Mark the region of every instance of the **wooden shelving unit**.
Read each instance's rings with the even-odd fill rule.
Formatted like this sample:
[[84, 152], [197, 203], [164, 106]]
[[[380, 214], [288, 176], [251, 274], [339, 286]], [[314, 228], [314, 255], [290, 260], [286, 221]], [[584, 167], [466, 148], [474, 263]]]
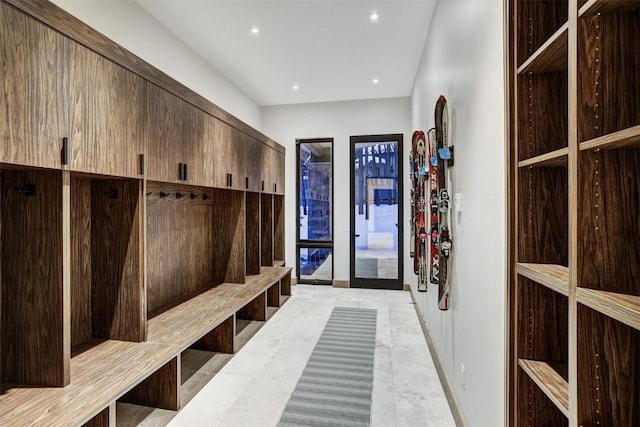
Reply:
[[510, 136], [511, 239], [514, 243], [511, 253], [510, 301], [509, 425], [640, 425], [640, 284], [636, 272], [640, 270], [640, 189], [638, 185], [640, 162], [640, 1], [579, 0], [539, 1], [509, 0]]
[[48, 1], [0, 0], [0, 68], [7, 72], [0, 85], [0, 383], [0, 425], [62, 425], [115, 426], [117, 401], [178, 411], [182, 403], [180, 370], [183, 352], [191, 348], [231, 354], [238, 348], [237, 319], [262, 322], [291, 295], [291, 268], [284, 266], [284, 147], [170, 78]]

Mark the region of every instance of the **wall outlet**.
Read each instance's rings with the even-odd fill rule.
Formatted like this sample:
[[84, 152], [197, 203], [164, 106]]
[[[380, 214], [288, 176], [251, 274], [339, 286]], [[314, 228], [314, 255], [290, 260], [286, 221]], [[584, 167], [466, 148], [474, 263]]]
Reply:
[[461, 362], [460, 367], [460, 379], [462, 388], [465, 389], [466, 387], [465, 381], [466, 371], [466, 367]]

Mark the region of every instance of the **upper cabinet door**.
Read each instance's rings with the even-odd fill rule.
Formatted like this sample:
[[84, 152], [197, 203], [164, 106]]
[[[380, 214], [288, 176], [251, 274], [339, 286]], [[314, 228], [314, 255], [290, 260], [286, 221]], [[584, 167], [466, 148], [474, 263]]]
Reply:
[[182, 162], [182, 141], [183, 135], [180, 134], [182, 127], [182, 100], [166, 91], [151, 83], [147, 83], [147, 119], [146, 128], [147, 132], [146, 163], [146, 176], [149, 180], [172, 182], [181, 182], [180, 166]]
[[283, 153], [276, 151], [276, 167], [275, 169], [276, 173], [276, 177], [275, 181], [276, 187], [275, 193], [277, 194], [284, 195], [285, 183], [285, 153]]
[[211, 144], [213, 175], [213, 184], [215, 187], [241, 190], [245, 190], [246, 184], [246, 155], [245, 151], [246, 147], [243, 144], [243, 134], [227, 124], [211, 116], [208, 122], [208, 127], [206, 140], [208, 144]]
[[248, 180], [248, 185], [247, 190], [254, 192], [262, 192], [263, 159], [264, 145], [263, 144], [251, 137], [245, 135], [245, 139], [242, 145], [245, 147], [246, 177]]
[[185, 173], [183, 177], [183, 182], [190, 184], [204, 186], [212, 186], [212, 173], [210, 164], [211, 152], [212, 147], [206, 142], [206, 122], [208, 115], [196, 107], [184, 101], [180, 100], [180, 104], [182, 120], [181, 137], [181, 161], [185, 166]]
[[0, 162], [51, 168], [60, 168], [62, 164], [62, 154], [63, 138], [68, 136], [69, 91], [69, 58], [70, 40], [2, 2], [0, 6], [0, 68], [3, 72], [0, 81], [0, 133], [2, 140], [0, 147]]
[[145, 80], [77, 43], [73, 43], [71, 50], [71, 158], [71, 170], [117, 176], [136, 177], [141, 176], [140, 163], [140, 156], [143, 152], [145, 105]]

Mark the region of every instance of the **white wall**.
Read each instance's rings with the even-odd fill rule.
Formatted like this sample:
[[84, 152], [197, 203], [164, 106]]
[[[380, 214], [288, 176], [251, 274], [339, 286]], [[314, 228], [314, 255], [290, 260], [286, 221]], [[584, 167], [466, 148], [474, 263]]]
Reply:
[[256, 129], [261, 130], [261, 113], [260, 106], [245, 94], [218, 71], [197, 54], [134, 1], [112, 0], [108, 1], [64, 0], [53, 0], [54, 3], [125, 48], [212, 102]]
[[[287, 148], [286, 165], [286, 193], [285, 198], [286, 234], [286, 264], [292, 266], [296, 266], [295, 249], [296, 223], [295, 219], [298, 215], [296, 207], [296, 165], [295, 140], [309, 138], [334, 138], [334, 204], [334, 280], [349, 280], [350, 222], [350, 194], [349, 190], [350, 174], [350, 136], [398, 133], [404, 134], [404, 149], [407, 154], [410, 145], [410, 106], [409, 97], [371, 100], [322, 103], [264, 107], [262, 116], [263, 132]], [[405, 203], [405, 225], [408, 220], [408, 199]], [[408, 165], [407, 155], [405, 155], [405, 172]], [[405, 242], [405, 255], [408, 251], [408, 242]]]
[[[440, 0], [437, 4], [413, 90], [411, 111], [413, 128], [430, 129], [434, 124], [434, 108], [438, 95], [443, 94], [447, 97], [451, 122], [451, 137], [455, 147], [455, 165], [451, 173], [453, 192], [462, 192], [462, 213], [452, 213], [452, 235], [454, 247], [452, 258], [452, 310], [440, 312], [437, 307], [437, 287], [431, 285], [427, 293], [418, 295], [419, 305], [467, 420], [471, 426], [492, 426], [505, 425], [505, 282], [506, 196], [505, 103], [503, 47], [503, 2], [496, 0]], [[461, 363], [466, 367], [465, 388], [461, 383]]]

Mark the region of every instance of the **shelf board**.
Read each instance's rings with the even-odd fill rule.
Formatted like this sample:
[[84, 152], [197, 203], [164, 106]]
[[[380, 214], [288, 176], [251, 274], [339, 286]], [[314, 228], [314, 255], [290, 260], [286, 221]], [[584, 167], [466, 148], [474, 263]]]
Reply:
[[640, 9], [640, 2], [637, 0], [588, 0], [579, 10], [578, 17], [594, 16], [600, 13], [613, 13], [622, 11], [635, 10]]
[[275, 267], [284, 267], [285, 265], [285, 261], [283, 260], [274, 260], [273, 265]]
[[517, 273], [568, 297], [569, 289], [569, 271], [567, 267], [553, 264], [542, 264], [518, 263], [516, 268]]
[[520, 66], [517, 70], [518, 74], [530, 73], [539, 73], [566, 70], [568, 61], [568, 23], [566, 23], [557, 31]]
[[529, 166], [536, 167], [564, 166], [566, 166], [568, 161], [568, 146], [560, 149], [534, 157], [520, 161], [518, 163], [518, 167], [525, 167]]
[[568, 382], [557, 373], [548, 363], [531, 360], [519, 359], [518, 364], [563, 414], [569, 419], [569, 399]]
[[640, 331], [640, 296], [637, 296], [584, 288], [577, 288], [577, 301], [582, 304], [625, 324]]
[[640, 124], [620, 131], [604, 135], [600, 137], [585, 141], [580, 144], [580, 150], [600, 149], [613, 149], [636, 145], [640, 145]]

